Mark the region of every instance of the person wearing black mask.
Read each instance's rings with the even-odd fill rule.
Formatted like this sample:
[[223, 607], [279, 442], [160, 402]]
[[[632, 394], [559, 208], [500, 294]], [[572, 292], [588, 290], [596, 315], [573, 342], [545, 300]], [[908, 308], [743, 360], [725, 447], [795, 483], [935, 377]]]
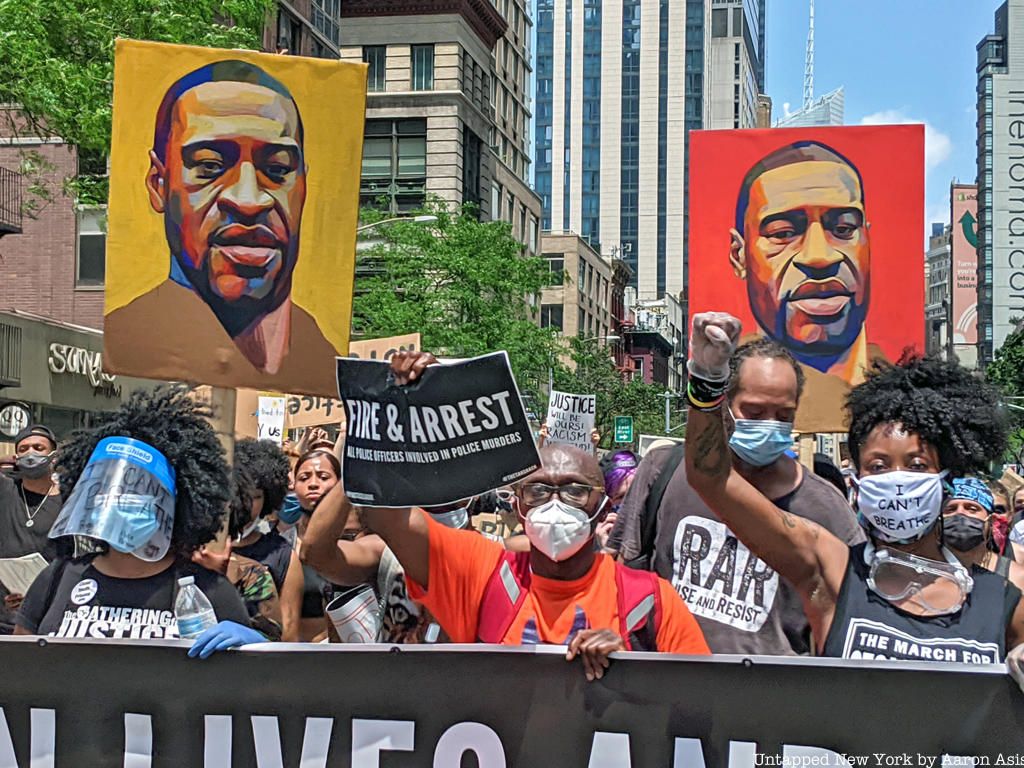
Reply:
[[977, 477], [961, 477], [953, 480], [943, 509], [942, 526], [942, 540], [965, 567], [976, 566], [994, 572], [1024, 591], [1024, 566], [998, 554], [997, 548], [993, 539], [993, 526], [994, 498], [987, 485]]
[[[54, 479], [52, 461], [58, 443], [50, 428], [38, 424], [26, 427], [15, 437], [15, 456], [6, 462], [0, 472], [0, 558], [20, 557], [37, 552], [51, 562], [57, 555], [57, 543], [47, 536], [61, 508], [59, 489]], [[22, 602], [24, 595], [11, 593], [0, 583], [3, 604], [0, 608], [0, 634], [12, 634], [16, 613]]]

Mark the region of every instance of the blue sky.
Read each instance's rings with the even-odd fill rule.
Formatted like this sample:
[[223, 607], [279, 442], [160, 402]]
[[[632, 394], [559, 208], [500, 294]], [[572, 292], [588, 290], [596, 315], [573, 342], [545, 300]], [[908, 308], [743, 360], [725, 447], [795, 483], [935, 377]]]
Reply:
[[[821, 95], [840, 85], [845, 85], [845, 123], [851, 125], [867, 122], [922, 122], [926, 124], [926, 182], [925, 223], [949, 220], [948, 185], [953, 178], [973, 184], [976, 174], [975, 124], [976, 120], [976, 43], [993, 29], [993, 15], [1002, 0], [815, 0], [815, 96]], [[773, 118], [783, 115], [787, 101], [793, 110], [801, 105], [808, 20], [808, 0], [767, 0], [766, 53], [766, 91], [773, 100]]]

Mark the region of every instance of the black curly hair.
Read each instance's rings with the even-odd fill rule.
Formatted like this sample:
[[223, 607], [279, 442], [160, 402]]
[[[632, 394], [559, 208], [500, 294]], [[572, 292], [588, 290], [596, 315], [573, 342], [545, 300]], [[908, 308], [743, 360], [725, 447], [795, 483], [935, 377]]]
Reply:
[[116, 411], [101, 415], [96, 426], [87, 430], [78, 430], [59, 448], [56, 463], [62, 497], [66, 500], [84, 470], [95, 447], [104, 438], [118, 436], [130, 437], [148, 444], [164, 455], [176, 473], [176, 500], [171, 550], [182, 559], [189, 559], [195, 550], [214, 539], [221, 528], [231, 494], [229, 468], [224, 451], [213, 428], [206, 419], [211, 415], [209, 409], [194, 403], [185, 388], [167, 385], [151, 391], [136, 390]]
[[237, 538], [252, 520], [252, 511], [253, 497], [258, 485], [249, 471], [244, 465], [236, 463], [232, 470], [231, 478], [232, 496], [228, 506], [229, 514], [229, 534], [233, 540]]
[[280, 447], [272, 441], [266, 440], [243, 439], [235, 443], [234, 465], [244, 467], [251, 477], [256, 489], [262, 490], [264, 498], [262, 516], [267, 516], [279, 510], [288, 491], [290, 464]]
[[986, 471], [991, 461], [1001, 456], [1007, 443], [1008, 429], [1006, 419], [998, 404], [998, 390], [982, 381], [965, 368], [953, 362], [906, 353], [896, 365], [875, 361], [865, 381], [851, 390], [847, 398], [850, 456], [859, 470], [860, 451], [869, 433], [880, 424], [897, 423], [935, 448], [938, 454], [941, 468], [962, 476]]

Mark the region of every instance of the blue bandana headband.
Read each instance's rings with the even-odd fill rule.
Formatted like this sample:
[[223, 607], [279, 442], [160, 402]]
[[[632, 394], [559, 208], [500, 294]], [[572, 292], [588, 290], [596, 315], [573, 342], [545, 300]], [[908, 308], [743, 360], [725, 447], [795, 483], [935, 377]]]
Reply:
[[994, 499], [992, 493], [984, 482], [975, 477], [956, 478], [952, 482], [952, 491], [948, 497], [952, 499], [959, 499], [972, 501], [978, 504], [987, 512], [991, 514], [994, 508]]

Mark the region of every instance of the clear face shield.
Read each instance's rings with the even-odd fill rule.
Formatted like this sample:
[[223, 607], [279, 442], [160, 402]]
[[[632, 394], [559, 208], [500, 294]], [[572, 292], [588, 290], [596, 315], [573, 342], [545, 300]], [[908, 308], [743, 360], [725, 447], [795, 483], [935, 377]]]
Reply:
[[115, 550], [133, 555], [148, 562], [157, 562], [167, 555], [172, 540], [175, 504], [175, 472], [160, 452], [143, 442], [123, 437], [110, 437], [100, 441], [51, 530], [50, 538], [73, 535], [82, 536], [103, 541]]
[[870, 589], [891, 603], [910, 602], [920, 607], [929, 615], [946, 615], [955, 613], [960, 610], [973, 588], [973, 579], [968, 571], [947, 548], [942, 548], [945, 563], [890, 549], [876, 550], [870, 542], [865, 549], [864, 558], [870, 569], [867, 582]]

